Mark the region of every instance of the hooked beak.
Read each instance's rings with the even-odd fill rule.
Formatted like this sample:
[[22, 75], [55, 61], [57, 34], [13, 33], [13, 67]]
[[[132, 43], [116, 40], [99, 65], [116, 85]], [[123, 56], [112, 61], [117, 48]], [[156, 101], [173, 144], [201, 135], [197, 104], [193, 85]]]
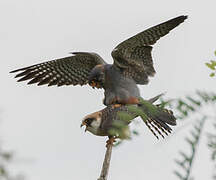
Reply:
[[87, 124], [84, 122], [82, 122], [80, 126], [81, 129], [83, 126], [86, 126], [85, 131], [86, 133], [87, 129]]
[[89, 81], [89, 85], [94, 89], [96, 88], [99, 89], [103, 87], [101, 85], [100, 82], [93, 81]]
[[93, 88], [95, 88], [97, 84], [96, 83], [96, 82], [91, 80], [90, 82], [89, 80], [89, 85]]

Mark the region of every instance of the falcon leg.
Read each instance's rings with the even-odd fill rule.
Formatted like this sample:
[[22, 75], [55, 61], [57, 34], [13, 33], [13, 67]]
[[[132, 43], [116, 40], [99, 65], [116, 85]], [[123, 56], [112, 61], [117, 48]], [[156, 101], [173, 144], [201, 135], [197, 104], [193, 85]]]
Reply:
[[[112, 100], [110, 104], [114, 104], [112, 105], [118, 104], [122, 105], [133, 104], [139, 104], [140, 103], [138, 98], [136, 97], [130, 96], [132, 97], [130, 97], [126, 99], [121, 99], [117, 97], [116, 98]], [[117, 107], [119, 107], [118, 105]]]
[[139, 99], [136, 97], [131, 97], [133, 96], [129, 97], [128, 99], [122, 101], [121, 103], [124, 104], [139, 104]]
[[117, 141], [115, 139], [117, 138], [113, 136], [109, 136], [109, 138], [106, 142], [106, 147], [110, 146], [108, 145], [114, 145], [112, 144]]
[[116, 104], [112, 105], [112, 108], [114, 109], [122, 106], [122, 104]]

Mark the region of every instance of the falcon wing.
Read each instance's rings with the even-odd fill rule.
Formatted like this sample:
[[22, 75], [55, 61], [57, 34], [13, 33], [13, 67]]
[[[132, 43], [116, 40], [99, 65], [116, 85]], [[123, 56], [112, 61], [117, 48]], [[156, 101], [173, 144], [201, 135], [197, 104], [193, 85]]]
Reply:
[[72, 52], [73, 56], [71, 56], [42, 63], [23, 68], [12, 71], [9, 73], [15, 73], [19, 72], [15, 77], [15, 78], [19, 77], [23, 77], [17, 81], [20, 82], [20, 81], [31, 80], [27, 83], [29, 84], [38, 83], [38, 85], [41, 85], [48, 84], [48, 86], [57, 85], [57, 86], [68, 85], [83, 85], [88, 83], [88, 77], [90, 72], [96, 65], [101, 64], [106, 64], [104, 60], [97, 54], [96, 53], [80, 52]]
[[[108, 132], [110, 129], [114, 127], [114, 122], [118, 121], [119, 123], [120, 121], [121, 125], [125, 125], [125, 126], [129, 124], [131, 122], [125, 121], [123, 120], [118, 117], [118, 113], [121, 112], [125, 112], [129, 113], [128, 110], [127, 106], [122, 106], [115, 108], [114, 109], [112, 105], [110, 105], [108, 106], [102, 110], [102, 121], [100, 127], [104, 130]], [[134, 119], [135, 117], [136, 119], [136, 115], [130, 114], [131, 115], [131, 119], [130, 120]]]
[[148, 82], [148, 76], [153, 76], [155, 73], [151, 53], [152, 49], [151, 45], [153, 45], [158, 40], [162, 37], [169, 33], [169, 31], [170, 31], [180, 24], [186, 19], [187, 19], [187, 16], [180, 16], [175, 18], [155, 26], [148, 29], [126, 40], [118, 45], [112, 52], [112, 56], [114, 60], [114, 65], [123, 70], [123, 74], [129, 77], [131, 77], [135, 80], [137, 84], [147, 84]]

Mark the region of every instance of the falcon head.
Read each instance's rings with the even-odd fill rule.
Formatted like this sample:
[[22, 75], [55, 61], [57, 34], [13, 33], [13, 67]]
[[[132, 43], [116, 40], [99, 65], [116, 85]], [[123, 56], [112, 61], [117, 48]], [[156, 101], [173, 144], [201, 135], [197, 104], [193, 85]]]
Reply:
[[[130, 131], [128, 126], [124, 126], [121, 130], [112, 125], [114, 124], [112, 124], [114, 120], [117, 121], [117, 119], [116, 118], [118, 110], [117, 112], [112, 106], [109, 106], [102, 110], [97, 112], [95, 112], [84, 117], [82, 121], [81, 126], [86, 126], [85, 132], [86, 131], [88, 131], [97, 136], [115, 136], [121, 139], [129, 139], [130, 137]], [[115, 130], [115, 134], [111, 133], [110, 130], [113, 130], [111, 129]], [[114, 117], [112, 116], [114, 113]], [[109, 118], [110, 117], [112, 118]], [[122, 121], [121, 122], [122, 124]]]
[[94, 135], [101, 136], [106, 136], [105, 132], [100, 128], [102, 120], [102, 113], [103, 112], [99, 111], [88, 115], [83, 118], [81, 125], [82, 128], [82, 126], [86, 126], [86, 127], [85, 131], [88, 131], [94, 134]]
[[103, 65], [99, 64], [101, 65], [96, 65], [91, 71], [89, 75], [88, 80], [89, 85], [93, 87], [94, 89], [95, 87], [99, 89], [99, 88], [103, 88], [104, 87], [105, 77], [105, 69], [104, 65]]

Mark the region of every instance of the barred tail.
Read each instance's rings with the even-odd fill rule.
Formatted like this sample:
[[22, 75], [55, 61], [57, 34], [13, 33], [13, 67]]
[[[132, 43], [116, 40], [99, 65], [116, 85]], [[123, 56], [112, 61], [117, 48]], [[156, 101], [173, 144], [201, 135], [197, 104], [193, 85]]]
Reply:
[[159, 138], [157, 134], [158, 134], [164, 138], [164, 134], [167, 135], [172, 131], [171, 127], [168, 125], [175, 126], [176, 124], [176, 119], [172, 111], [164, 108], [162, 108], [158, 105], [154, 105], [148, 101], [142, 99], [140, 100], [140, 104], [139, 106], [145, 114], [145, 116], [142, 116], [142, 118], [144, 122], [154, 135], [158, 138]]

